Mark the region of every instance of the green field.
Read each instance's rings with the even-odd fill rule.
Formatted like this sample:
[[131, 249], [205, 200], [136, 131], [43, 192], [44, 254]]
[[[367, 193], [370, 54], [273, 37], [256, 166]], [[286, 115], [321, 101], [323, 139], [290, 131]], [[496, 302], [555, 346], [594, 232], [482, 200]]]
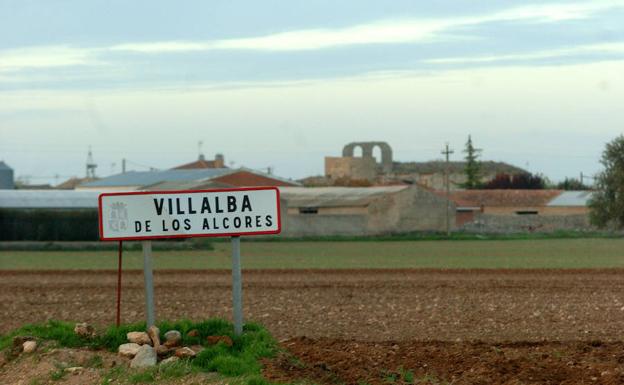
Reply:
[[[339, 268], [615, 268], [624, 267], [624, 240], [609, 238], [605, 239], [562, 239], [487, 241], [436, 241], [330, 242], [241, 242], [243, 267], [248, 269]], [[116, 269], [117, 257], [115, 250], [105, 251], [0, 251], [0, 270], [28, 269]], [[221, 269], [230, 268], [230, 246], [228, 242], [215, 243], [215, 250], [169, 251], [154, 251], [154, 265], [156, 269]], [[141, 251], [127, 251], [124, 258], [124, 269], [140, 269], [142, 265]]]

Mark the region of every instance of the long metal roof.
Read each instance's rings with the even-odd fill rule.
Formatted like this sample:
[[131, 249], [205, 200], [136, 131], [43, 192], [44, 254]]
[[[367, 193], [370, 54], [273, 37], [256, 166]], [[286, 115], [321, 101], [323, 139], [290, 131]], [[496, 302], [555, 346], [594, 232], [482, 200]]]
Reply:
[[84, 187], [107, 187], [130, 186], [146, 186], [164, 182], [187, 182], [210, 179], [236, 171], [228, 168], [218, 168], [216, 169], [170, 170], [138, 172], [140, 171], [131, 171], [124, 173], [114, 175], [95, 181], [81, 185]]
[[409, 188], [409, 186], [402, 185], [400, 186], [360, 187], [279, 187], [281, 198], [287, 201], [288, 207], [341, 207], [366, 206], [376, 199], [389, 194], [393, 194]]
[[[381, 187], [320, 187], [316, 188], [296, 187], [279, 187], [282, 199], [288, 202], [289, 207], [334, 207], [365, 206], [382, 196], [399, 192], [409, 188], [409, 186], [385, 186]], [[0, 208], [45, 208], [60, 209], [83, 208], [97, 208], [100, 191], [84, 190], [0, 190]]]
[[592, 195], [592, 191], [564, 191], [558, 196], [549, 202], [547, 206], [556, 207], [566, 207], [583, 206], [587, 206], [588, 202]]
[[97, 208], [99, 192], [95, 191], [54, 190], [0, 190], [0, 208], [47, 208], [62, 209], [85, 208]]

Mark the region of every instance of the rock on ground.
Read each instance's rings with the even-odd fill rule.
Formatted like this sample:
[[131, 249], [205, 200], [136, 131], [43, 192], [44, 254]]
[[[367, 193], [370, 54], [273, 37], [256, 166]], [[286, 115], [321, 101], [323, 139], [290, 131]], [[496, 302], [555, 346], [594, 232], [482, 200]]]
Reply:
[[74, 332], [78, 335], [82, 337], [91, 337], [95, 335], [95, 332], [93, 327], [87, 323], [86, 322], [84, 323], [78, 323], [75, 325]]
[[130, 368], [143, 368], [150, 367], [156, 365], [157, 361], [157, 357], [156, 352], [152, 346], [146, 345], [142, 345], [135, 356], [130, 363]]
[[214, 345], [220, 342], [223, 342], [226, 346], [230, 347], [234, 344], [233, 343], [232, 339], [228, 336], [223, 335], [225, 336], [208, 336], [206, 339], [208, 344], [213, 345]]
[[141, 347], [139, 344], [135, 343], [127, 343], [119, 346], [118, 351], [121, 356], [132, 358], [135, 357]]
[[170, 330], [164, 334], [165, 339], [165, 343], [164, 344], [169, 347], [179, 346], [182, 337], [180, 332], [176, 330]]
[[145, 332], [129, 332], [128, 334], [127, 332], [127, 337], [128, 341], [132, 343], [136, 343], [140, 345], [151, 345], [152, 341], [148, 334]]
[[157, 349], [160, 345], [161, 344], [160, 337], [160, 329], [153, 325], [148, 328], [147, 333], [151, 340], [152, 341], [152, 345]]
[[84, 370], [84, 367], [78, 366], [74, 367], [69, 367], [64, 369], [65, 372], [75, 375], [79, 374], [80, 372]]
[[175, 351], [175, 356], [181, 358], [188, 358], [195, 357], [196, 354], [195, 351], [187, 347], [183, 347], [178, 349]]
[[37, 342], [35, 341], [27, 341], [23, 343], [23, 352], [26, 353], [31, 353], [35, 351], [37, 347]]
[[176, 356], [172, 356], [168, 358], [163, 360], [163, 361], [159, 364], [164, 365], [172, 363], [179, 361], [180, 358]]

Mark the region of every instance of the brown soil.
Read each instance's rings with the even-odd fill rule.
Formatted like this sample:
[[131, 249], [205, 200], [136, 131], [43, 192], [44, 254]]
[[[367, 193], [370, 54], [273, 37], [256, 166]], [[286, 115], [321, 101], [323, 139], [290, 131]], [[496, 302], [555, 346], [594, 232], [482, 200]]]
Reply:
[[515, 343], [496, 344], [476, 342], [384, 342], [380, 343], [330, 339], [311, 339], [303, 337], [286, 340], [282, 344], [289, 352], [265, 363], [264, 376], [273, 381], [292, 382], [304, 379], [321, 384], [407, 384], [412, 383], [437, 384], [624, 384], [624, 343], [580, 342], [559, 343], [553, 342]]
[[[624, 383], [621, 376], [624, 348], [624, 270], [333, 270], [247, 271], [243, 273], [245, 318], [264, 324], [297, 359], [285, 354], [267, 364], [266, 376], [289, 381], [300, 376], [325, 384], [369, 382], [373, 385], [393, 378], [400, 383], [399, 367], [413, 371], [415, 379], [431, 383], [476, 384]], [[51, 319], [88, 322], [101, 326], [113, 323], [115, 316], [115, 271], [39, 272], [0, 272], [0, 334], [30, 322], [41, 322]], [[157, 314], [158, 319], [231, 317], [231, 272], [209, 271], [155, 271]], [[141, 272], [124, 272], [122, 322], [135, 322], [144, 319], [143, 279]]]

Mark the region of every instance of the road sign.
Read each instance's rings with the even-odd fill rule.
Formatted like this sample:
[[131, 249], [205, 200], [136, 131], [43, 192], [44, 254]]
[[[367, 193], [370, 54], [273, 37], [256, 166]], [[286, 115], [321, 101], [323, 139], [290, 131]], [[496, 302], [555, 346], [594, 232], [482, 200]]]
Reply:
[[100, 195], [98, 202], [100, 239], [105, 241], [120, 240], [117, 307], [118, 311], [117, 320], [119, 320], [121, 285], [121, 240], [143, 240], [144, 272], [147, 327], [154, 325], [155, 321], [154, 293], [151, 260], [151, 239], [232, 236], [232, 262], [234, 329], [236, 334], [241, 335], [243, 328], [241, 264], [240, 259], [240, 235], [278, 234], [281, 230], [279, 191], [276, 187], [258, 187], [214, 190], [106, 193]]
[[281, 230], [279, 199], [279, 190], [273, 187], [186, 191], [144, 192], [107, 193], [99, 195], [99, 227], [101, 240], [142, 240], [166, 238], [185, 238], [192, 237], [278, 234]]

